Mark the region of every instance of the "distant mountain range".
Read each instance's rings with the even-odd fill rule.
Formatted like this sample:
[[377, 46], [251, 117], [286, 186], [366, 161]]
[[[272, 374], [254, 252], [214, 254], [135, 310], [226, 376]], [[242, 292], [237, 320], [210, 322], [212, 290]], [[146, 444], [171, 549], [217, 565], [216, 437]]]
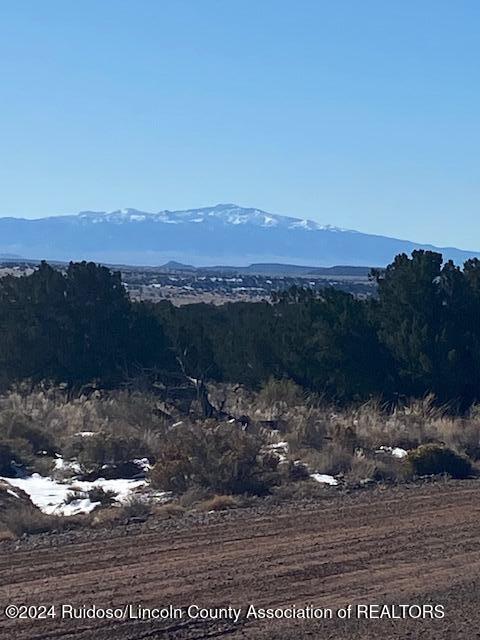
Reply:
[[232, 204], [221, 204], [211, 207], [180, 211], [163, 211], [151, 213], [130, 209], [107, 212], [86, 211], [75, 215], [56, 216], [38, 219], [0, 218], [0, 253], [6, 257], [13, 255], [31, 259], [72, 260], [88, 259], [111, 264], [158, 265], [168, 261], [179, 261], [200, 266], [216, 264], [245, 266], [251, 263], [291, 263], [304, 266], [327, 267], [335, 265], [370, 266], [385, 266], [399, 253], [421, 248], [439, 251], [448, 259], [453, 259], [457, 264], [480, 254], [450, 247], [442, 248], [325, 225], [309, 220], [272, 214], [253, 208], [245, 208]]

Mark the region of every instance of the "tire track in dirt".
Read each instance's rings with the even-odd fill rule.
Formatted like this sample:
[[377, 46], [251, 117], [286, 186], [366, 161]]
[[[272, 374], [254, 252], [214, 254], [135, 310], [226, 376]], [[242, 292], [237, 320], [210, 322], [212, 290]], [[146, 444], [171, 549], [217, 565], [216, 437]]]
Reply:
[[[96, 604], [103, 607], [136, 603], [147, 606], [185, 606], [192, 603], [208, 606], [234, 605], [243, 606], [251, 602], [259, 606], [313, 605], [333, 608], [356, 602], [391, 601], [396, 598], [406, 603], [413, 597], [429, 597], [432, 587], [446, 595], [477, 578], [480, 568], [480, 483], [475, 481], [367, 492], [304, 505], [286, 504], [269, 515], [268, 504], [260, 515], [251, 509], [216, 515], [201, 524], [185, 518], [172, 529], [160, 522], [147, 523], [129, 538], [121, 528], [89, 539], [89, 532], [67, 539], [39, 540], [37, 548], [31, 549], [27, 540], [0, 546], [0, 595], [2, 603]], [[0, 637], [28, 640], [48, 638], [118, 638], [123, 640], [147, 638], [260, 637], [283, 638], [291, 627], [293, 633], [314, 633], [315, 622], [308, 628], [283, 622], [237, 625], [214, 622], [179, 624], [137, 621], [8, 621], [0, 617]], [[430, 637], [422, 629], [422, 637], [440, 638], [438, 621]]]

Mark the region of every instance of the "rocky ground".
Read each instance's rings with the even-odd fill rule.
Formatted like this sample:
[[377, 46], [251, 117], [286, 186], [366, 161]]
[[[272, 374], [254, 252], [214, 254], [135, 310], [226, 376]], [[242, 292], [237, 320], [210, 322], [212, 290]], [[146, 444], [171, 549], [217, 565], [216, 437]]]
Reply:
[[[374, 488], [345, 494], [326, 489], [325, 498], [277, 505], [265, 499], [247, 508], [211, 514], [190, 514], [166, 520], [156, 518], [103, 531], [81, 531], [28, 537], [18, 541], [8, 541], [0, 544], [0, 638], [20, 640], [45, 639], [193, 639], [221, 637], [236, 639], [352, 638], [469, 639], [480, 636], [479, 588], [480, 552], [480, 482], [471, 480], [406, 485], [395, 488]], [[258, 620], [245, 618], [248, 606], [278, 608], [314, 606], [333, 609], [362, 604], [443, 605], [445, 616], [441, 619], [407, 619], [339, 620], [335, 617], [327, 620]], [[155, 621], [134, 619], [124, 620], [61, 619], [61, 604], [102, 608], [132, 606], [145, 608], [178, 607], [240, 607], [240, 619], [200, 620], [185, 615]], [[4, 613], [6, 605], [55, 605], [55, 617], [41, 620], [8, 619]]]

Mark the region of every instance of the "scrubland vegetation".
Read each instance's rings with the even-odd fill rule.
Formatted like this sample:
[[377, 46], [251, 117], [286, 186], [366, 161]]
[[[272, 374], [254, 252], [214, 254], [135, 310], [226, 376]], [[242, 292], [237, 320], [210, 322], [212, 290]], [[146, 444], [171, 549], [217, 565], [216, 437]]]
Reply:
[[[153, 511], [159, 518], [181, 517], [189, 511], [209, 512], [249, 505], [252, 500], [318, 499], [332, 491], [349, 491], [376, 483], [412, 482], [421, 477], [446, 474], [454, 478], [475, 477], [480, 454], [480, 342], [480, 261], [468, 261], [462, 271], [433, 252], [415, 252], [411, 258], [400, 256], [384, 272], [376, 274], [378, 297], [361, 301], [348, 294], [328, 289], [318, 294], [298, 287], [274, 296], [271, 303], [240, 303], [223, 306], [193, 305], [178, 309], [166, 302], [151, 306], [130, 301], [117, 274], [92, 264], [72, 264], [64, 274], [44, 264], [30, 276], [0, 279], [0, 477], [36, 474], [71, 487], [64, 504], [86, 502], [95, 508], [88, 513], [71, 515], [45, 514], [18, 494], [16, 504], [6, 487], [0, 487], [0, 519], [2, 536], [145, 520]], [[99, 479], [146, 479], [139, 490], [120, 502], [114, 490], [92, 483]]]
[[[10, 477], [19, 472], [47, 474], [58, 481], [146, 476], [147, 485], [120, 506], [112, 493], [96, 487], [86, 495], [80, 490], [68, 494], [66, 502], [88, 497], [99, 506], [91, 513], [72, 516], [48, 515], [24, 502], [0, 511], [1, 530], [16, 535], [89, 526], [103, 527], [122, 522], [145, 520], [152, 512], [158, 517], [180, 517], [190, 510], [207, 512], [242, 507], [255, 499], [280, 500], [309, 500], [324, 497], [331, 491], [348, 491], [378, 483], [388, 484], [413, 481], [418, 477], [447, 474], [457, 479], [476, 475], [480, 451], [480, 411], [474, 406], [462, 417], [450, 415], [446, 407], [436, 406], [432, 397], [391, 409], [373, 401], [341, 409], [305, 392], [292, 382], [270, 380], [257, 392], [229, 385], [211, 386], [209, 395], [213, 408], [223, 406], [223, 417], [202, 418], [201, 403], [194, 398], [189, 413], [181, 414], [176, 405], [147, 392], [112, 391], [71, 398], [65, 390], [19, 387], [0, 397], [0, 431], [2, 476]], [[332, 477], [333, 487], [318, 482], [315, 476]], [[142, 458], [149, 461], [148, 469], [140, 464]]]

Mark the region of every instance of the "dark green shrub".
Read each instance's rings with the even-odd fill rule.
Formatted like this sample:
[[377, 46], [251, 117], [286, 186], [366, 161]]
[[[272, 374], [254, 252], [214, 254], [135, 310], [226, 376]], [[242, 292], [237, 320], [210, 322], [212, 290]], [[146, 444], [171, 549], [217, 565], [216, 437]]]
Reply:
[[86, 497], [86, 493], [82, 491], [76, 490], [72, 490], [74, 491], [69, 491], [66, 495], [64, 501], [65, 504], [68, 505], [75, 501], [85, 499]]
[[109, 506], [114, 503], [117, 495], [116, 491], [109, 490], [105, 490], [101, 487], [94, 487], [87, 492], [88, 497], [92, 503], [99, 502], [101, 506]]
[[282, 472], [286, 480], [289, 480], [294, 482], [306, 480], [309, 480], [310, 474], [308, 467], [304, 464], [300, 462], [289, 461], [288, 464], [283, 464], [281, 467]]
[[409, 452], [406, 461], [414, 474], [420, 476], [424, 475], [447, 474], [455, 478], [464, 478], [469, 477], [472, 473], [472, 466], [469, 459], [444, 446], [437, 444], [425, 444]]
[[15, 477], [14, 465], [19, 466], [25, 466], [33, 459], [31, 447], [24, 439], [5, 439], [0, 441], [0, 475], [7, 477]]

